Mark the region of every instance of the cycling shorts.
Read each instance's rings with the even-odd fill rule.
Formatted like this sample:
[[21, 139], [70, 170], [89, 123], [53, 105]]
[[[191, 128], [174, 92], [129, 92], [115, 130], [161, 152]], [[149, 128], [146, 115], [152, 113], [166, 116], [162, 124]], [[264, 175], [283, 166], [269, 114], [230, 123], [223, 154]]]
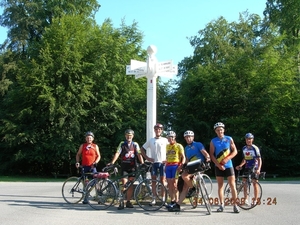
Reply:
[[215, 175], [219, 177], [225, 177], [234, 176], [235, 174], [234, 169], [233, 167], [227, 168], [223, 171], [221, 170], [216, 166], [215, 169]]
[[178, 178], [177, 170], [178, 166], [178, 165], [174, 164], [176, 165], [167, 165], [165, 169], [166, 178], [169, 179], [167, 178], [171, 179], [174, 178]]
[[154, 164], [153, 162], [151, 174], [153, 176], [158, 176], [159, 173], [160, 177], [166, 176], [165, 175], [164, 171], [165, 169], [165, 164], [159, 162], [155, 162]]

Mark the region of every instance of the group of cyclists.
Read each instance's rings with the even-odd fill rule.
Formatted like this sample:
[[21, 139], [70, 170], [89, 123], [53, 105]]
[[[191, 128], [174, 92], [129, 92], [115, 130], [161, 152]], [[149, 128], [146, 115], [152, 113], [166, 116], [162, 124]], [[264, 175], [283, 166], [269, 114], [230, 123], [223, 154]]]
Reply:
[[[219, 206], [216, 212], [223, 212], [224, 208], [224, 195], [223, 190], [224, 178], [226, 177], [232, 191], [233, 212], [239, 213], [240, 209], [236, 203], [237, 195], [235, 184], [235, 174], [232, 160], [237, 154], [237, 149], [232, 137], [225, 135], [225, 125], [221, 122], [217, 122], [213, 127], [217, 136], [212, 139], [210, 143], [209, 152], [206, 151], [202, 143], [194, 141], [194, 132], [190, 130], [184, 131], [184, 138], [186, 142], [185, 148], [179, 143], [176, 142], [176, 133], [173, 131], [167, 131], [167, 138], [162, 136], [163, 130], [163, 125], [158, 123], [154, 126], [155, 137], [151, 138], [140, 147], [138, 143], [133, 141], [134, 133], [132, 129], [125, 130], [125, 140], [119, 144], [111, 162], [106, 165], [114, 164], [120, 157], [121, 161], [121, 171], [122, 175], [132, 174], [136, 169], [138, 164], [143, 164], [145, 160], [152, 162], [151, 179], [156, 180], [158, 176], [163, 184], [167, 181], [168, 189], [168, 193], [171, 201], [168, 205], [166, 202], [166, 208], [171, 212], [178, 212], [185, 198], [192, 196], [195, 191], [192, 180], [192, 175], [188, 170], [184, 169], [188, 162], [192, 162], [197, 160], [203, 163], [208, 163], [212, 161], [215, 165], [215, 173], [218, 186]], [[90, 131], [86, 133], [86, 142], [80, 146], [76, 156], [76, 168], [80, 166], [79, 162], [81, 157], [81, 164], [86, 172], [96, 172], [96, 166], [101, 158], [99, 147], [93, 143], [94, 138], [94, 134]], [[246, 144], [242, 150], [244, 156], [242, 162], [235, 169], [240, 170], [245, 164], [245, 171], [250, 172], [255, 167], [255, 174], [251, 179], [258, 179], [262, 163], [259, 148], [253, 144], [254, 135], [248, 132], [245, 136]], [[133, 185], [127, 191], [127, 195], [126, 204], [120, 204], [119, 209], [130, 208], [134, 207], [131, 201], [133, 193]], [[179, 174], [184, 182], [182, 190], [178, 191], [178, 180]], [[121, 183], [125, 184], [128, 180], [133, 180], [133, 175], [129, 175], [129, 177], [123, 178]], [[156, 204], [155, 196], [150, 204]], [[85, 199], [82, 203], [86, 203]]]

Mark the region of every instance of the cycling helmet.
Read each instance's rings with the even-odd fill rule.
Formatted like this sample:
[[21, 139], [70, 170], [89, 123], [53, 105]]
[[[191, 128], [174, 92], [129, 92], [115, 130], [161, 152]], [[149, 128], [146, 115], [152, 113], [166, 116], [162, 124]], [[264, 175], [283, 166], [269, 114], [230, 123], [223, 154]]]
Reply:
[[184, 132], [184, 137], [189, 136], [194, 136], [194, 132], [190, 130], [188, 130]]
[[156, 125], [155, 123], [154, 130], [155, 128], [159, 128], [163, 129], [163, 125], [159, 123], [157, 123]]
[[252, 139], [254, 139], [254, 135], [251, 133], [247, 133], [245, 136], [245, 138]]
[[90, 136], [94, 137], [94, 135], [91, 131], [87, 131], [89, 132], [86, 132], [85, 136]]
[[170, 131], [167, 133], [167, 137], [176, 137], [176, 133], [174, 131]]
[[131, 129], [127, 129], [125, 132], [125, 134], [130, 134], [134, 135], [134, 131]]
[[214, 131], [217, 127], [221, 127], [225, 128], [225, 125], [221, 122], [217, 122], [214, 126]]

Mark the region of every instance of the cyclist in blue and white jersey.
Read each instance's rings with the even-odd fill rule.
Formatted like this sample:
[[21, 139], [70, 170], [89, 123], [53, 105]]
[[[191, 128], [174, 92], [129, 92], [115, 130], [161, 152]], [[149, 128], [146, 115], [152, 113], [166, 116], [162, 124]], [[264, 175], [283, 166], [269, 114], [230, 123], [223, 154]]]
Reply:
[[[235, 168], [240, 171], [245, 164], [245, 168], [244, 175], [247, 175], [252, 172], [253, 168], [255, 173], [251, 174], [251, 178], [257, 181], [258, 181], [260, 172], [261, 171], [262, 161], [261, 157], [260, 150], [257, 146], [253, 144], [254, 139], [254, 135], [251, 133], [247, 133], [245, 136], [245, 140], [246, 144], [242, 149], [243, 155], [243, 159], [241, 163]], [[254, 197], [253, 204], [255, 204], [257, 200], [258, 196], [257, 195], [258, 191], [258, 187], [254, 181]], [[243, 178], [244, 182], [247, 178]], [[246, 202], [244, 203], [248, 204], [250, 203]]]
[[232, 160], [237, 154], [237, 150], [234, 142], [231, 136], [226, 136], [224, 133], [225, 129], [225, 125], [221, 122], [217, 122], [214, 126], [215, 133], [217, 134], [217, 137], [213, 138], [210, 143], [210, 156], [215, 165], [215, 173], [218, 185], [218, 193], [221, 204], [217, 210], [217, 212], [223, 212], [224, 208], [224, 195], [223, 191], [224, 177], [227, 177], [228, 182], [232, 191], [232, 198], [234, 205], [232, 210], [236, 213], [240, 212], [239, 208], [236, 203], [237, 198], [237, 194], [235, 180], [235, 175]]

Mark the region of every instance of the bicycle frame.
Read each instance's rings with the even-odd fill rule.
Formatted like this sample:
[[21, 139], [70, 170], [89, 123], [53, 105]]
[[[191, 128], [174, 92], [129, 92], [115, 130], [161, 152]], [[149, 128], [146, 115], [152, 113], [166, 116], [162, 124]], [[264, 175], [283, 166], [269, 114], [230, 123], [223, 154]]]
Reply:
[[[151, 167], [152, 163], [150, 165], [142, 164], [137, 170], [125, 175], [117, 176], [115, 169], [118, 166], [111, 165], [103, 169], [107, 174], [109, 170], [110, 171], [115, 171], [109, 174], [115, 174], [115, 177], [110, 178], [95, 178], [90, 182], [88, 188], [87, 186], [88, 203], [92, 208], [100, 210], [106, 209], [112, 205], [117, 198], [120, 204], [124, 204], [124, 197], [129, 187], [139, 180], [140, 175], [143, 179]], [[140, 207], [145, 210], [152, 211], [157, 210], [163, 206], [166, 198], [159, 197], [161, 193], [166, 195], [167, 193], [165, 186], [162, 185], [160, 181], [149, 179], [146, 178], [137, 185], [134, 190], [134, 198]], [[123, 186], [123, 190], [121, 190], [120, 179], [130, 176], [131, 175], [135, 175], [133, 180], [128, 182]], [[158, 200], [152, 203], [155, 198]], [[161, 186], [162, 187], [157, 189], [157, 186]], [[154, 191], [152, 187], [156, 187]], [[100, 172], [99, 175], [103, 175]]]
[[81, 173], [79, 177], [74, 176], [67, 178], [64, 182], [62, 186], [62, 195], [64, 199], [67, 203], [74, 204], [75, 204], [81, 201], [83, 198], [86, 192], [85, 188], [86, 188], [88, 181], [88, 177], [92, 175], [92, 173], [84, 173], [84, 169], [83, 167], [79, 167], [81, 168]]
[[211, 214], [211, 207], [209, 199], [210, 192], [209, 194], [208, 191], [205, 180], [203, 177], [204, 172], [209, 169], [210, 169], [210, 167], [207, 163], [206, 169], [205, 167], [204, 171], [199, 171], [195, 173], [193, 178], [194, 180], [194, 185], [196, 188], [196, 193], [190, 198], [190, 202], [191, 202], [193, 208], [196, 208], [198, 204], [199, 198], [200, 196], [201, 200], [201, 204], [203, 201], [209, 215]]
[[[262, 196], [262, 188], [258, 180], [254, 179], [253, 179], [255, 172], [255, 168], [253, 167], [247, 175], [244, 175], [240, 176], [240, 170], [238, 170], [236, 181], [237, 199], [236, 201], [240, 208], [245, 209], [243, 210], [248, 210], [253, 208], [259, 203]], [[224, 190], [225, 203], [226, 205], [234, 203], [229, 199], [229, 195], [231, 195], [231, 190], [228, 183], [227, 183]], [[265, 172], [261, 172], [259, 176], [259, 178], [261, 178], [265, 179]], [[242, 182], [241, 180], [240, 178], [242, 178]]]

